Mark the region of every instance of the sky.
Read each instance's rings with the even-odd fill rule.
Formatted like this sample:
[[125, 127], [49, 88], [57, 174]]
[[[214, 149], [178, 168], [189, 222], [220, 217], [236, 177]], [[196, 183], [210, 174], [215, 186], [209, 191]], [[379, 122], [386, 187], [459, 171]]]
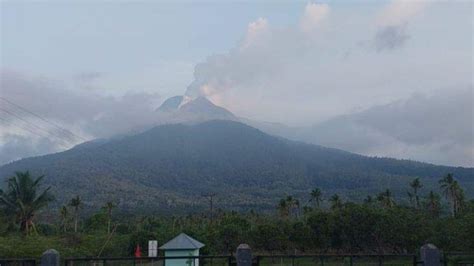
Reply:
[[[83, 140], [113, 136], [154, 122], [154, 109], [167, 98], [174, 95], [205, 96], [213, 102], [228, 109], [238, 116], [254, 120], [281, 123], [293, 128], [306, 128], [305, 137], [313, 142], [374, 156], [390, 156], [450, 165], [474, 166], [473, 72], [473, 5], [471, 1], [401, 1], [113, 1], [1, 1], [0, 49], [1, 79], [0, 96], [33, 112], [51, 123], [26, 113], [4, 100], [0, 102], [0, 164], [24, 157], [63, 150]], [[46, 130], [40, 130], [22, 120], [35, 122]], [[75, 136], [61, 131], [52, 124], [69, 129]]]

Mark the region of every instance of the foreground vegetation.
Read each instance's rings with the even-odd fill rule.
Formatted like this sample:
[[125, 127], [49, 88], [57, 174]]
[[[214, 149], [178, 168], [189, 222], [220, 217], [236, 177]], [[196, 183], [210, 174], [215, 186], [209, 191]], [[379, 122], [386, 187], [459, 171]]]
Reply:
[[345, 202], [336, 194], [326, 198], [321, 190], [316, 188], [311, 193], [311, 201], [303, 203], [290, 195], [279, 201], [274, 214], [263, 214], [250, 211], [245, 213], [219, 210], [183, 216], [134, 216], [120, 214], [120, 206], [113, 202], [106, 202], [103, 207], [88, 215], [82, 213], [84, 202], [79, 196], [74, 197], [52, 215], [40, 210], [54, 199], [48, 189], [43, 190], [39, 188], [42, 178], [32, 178], [27, 171], [9, 179], [7, 189], [0, 191], [0, 257], [37, 257], [48, 248], [56, 248], [64, 256], [131, 256], [138, 243], [145, 252], [148, 240], [155, 239], [162, 244], [183, 231], [206, 244], [203, 254], [231, 254], [239, 243], [248, 243], [259, 253], [412, 253], [427, 241], [433, 243], [445, 251], [474, 251], [474, 201], [467, 201], [460, 186], [452, 175], [447, 175], [439, 181], [442, 197], [432, 190], [426, 194], [421, 193], [422, 183], [416, 178], [406, 185], [411, 204], [405, 206], [396, 202], [388, 189], [369, 197], [362, 203]]

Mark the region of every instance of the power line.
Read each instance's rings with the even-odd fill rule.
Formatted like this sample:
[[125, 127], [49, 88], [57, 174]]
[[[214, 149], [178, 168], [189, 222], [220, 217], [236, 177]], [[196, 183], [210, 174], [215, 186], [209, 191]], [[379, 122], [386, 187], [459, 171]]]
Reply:
[[[2, 120], [18, 128], [29, 132], [33, 134], [34, 135], [41, 137], [50, 139], [50, 137], [48, 136], [46, 136], [40, 133], [36, 132], [30, 128], [26, 127], [25, 126], [14, 123], [10, 120], [2, 117], [0, 117], [0, 120]], [[66, 147], [65, 145], [60, 143], [61, 146]]]
[[68, 134], [84, 141], [86, 141], [88, 140], [76, 134], [69, 130], [64, 128], [53, 122], [39, 115], [32, 111], [28, 110], [28, 109], [17, 104], [3, 97], [0, 97], [0, 100], [2, 100], [16, 107], [29, 114], [34, 116], [51, 125], [64, 132], [68, 133]]
[[[22, 127], [17, 124], [15, 126], [22, 129], [26, 130], [33, 134], [50, 139], [52, 135], [52, 137], [61, 141], [67, 145], [59, 144], [62, 146], [67, 148], [70, 144], [70, 140], [71, 140], [70, 136], [73, 136], [83, 141], [87, 142], [88, 140], [74, 133], [69, 130], [64, 128], [32, 111], [29, 110], [1, 96], [0, 99], [12, 105], [26, 113], [27, 113], [36, 117], [60, 130], [69, 134], [68, 140], [63, 139], [64, 136], [55, 136], [50, 132], [35, 124], [25, 119], [16, 113], [12, 110], [4, 109], [0, 107], [0, 111], [2, 111], [26, 123], [26, 126], [31, 126], [47, 133], [49, 136], [45, 136], [36, 132], [30, 128], [26, 127]], [[107, 151], [107, 149], [101, 145], [102, 146], [98, 146], [101, 150]], [[4, 118], [0, 117], [0, 119], [12, 123]], [[82, 153], [88, 155], [83, 150], [78, 150]]]
[[[69, 140], [67, 141], [72, 141], [75, 139], [71, 136], [77, 137], [76, 138], [79, 136], [74, 136], [75, 135], [71, 132], [65, 129], [41, 116], [17, 104], [3, 97], [0, 97], [0, 100], [2, 100], [19, 109], [23, 112], [34, 116], [51, 125], [59, 129], [63, 132], [65, 132], [69, 134], [70, 136], [65, 136], [64, 133], [61, 135], [54, 134], [57, 136], [62, 138], [65, 137]], [[56, 133], [54, 130], [53, 133]], [[48, 133], [52, 134], [51, 132]], [[12, 111], [11, 108], [10, 111]], [[38, 127], [37, 124], [36, 127]]]
[[60, 137], [56, 137], [52, 135], [52, 133], [35, 124], [28, 121], [17, 114], [6, 109], [0, 108], [0, 111], [2, 111], [22, 121], [28, 125], [29, 126], [31, 126], [29, 131], [32, 132], [31, 127], [36, 128], [34, 129], [40, 130], [46, 133], [48, 135], [42, 137], [52, 136], [66, 144], [68, 144], [71, 142]]

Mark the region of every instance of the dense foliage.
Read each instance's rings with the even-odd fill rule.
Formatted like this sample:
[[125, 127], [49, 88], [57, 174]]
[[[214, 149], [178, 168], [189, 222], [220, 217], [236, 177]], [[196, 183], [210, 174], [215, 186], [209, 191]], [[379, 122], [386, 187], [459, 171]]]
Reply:
[[[220, 210], [181, 216], [147, 215], [125, 215], [120, 212], [120, 206], [113, 202], [104, 202], [103, 206], [90, 215], [80, 214], [84, 200], [77, 196], [73, 198], [57, 210], [54, 216], [44, 214], [38, 218], [37, 231], [33, 234], [25, 234], [20, 221], [11, 219], [12, 215], [4, 211], [8, 209], [5, 204], [1, 204], [0, 221], [0, 255], [7, 257], [36, 257], [49, 248], [55, 248], [64, 256], [131, 256], [137, 244], [146, 249], [146, 242], [153, 239], [162, 244], [182, 232], [186, 233], [205, 243], [204, 254], [228, 254], [234, 252], [239, 243], [249, 243], [257, 253], [283, 253], [287, 254], [302, 253], [413, 253], [426, 242], [433, 243], [445, 251], [474, 251], [474, 201], [451, 195], [463, 195], [463, 189], [459, 186], [453, 187], [452, 194], [448, 194], [443, 198], [435, 191], [426, 192], [422, 190], [423, 184], [415, 178], [406, 188], [411, 195], [416, 195], [418, 200], [412, 200], [409, 205], [402, 204], [394, 199], [389, 189], [368, 197], [362, 203], [345, 202], [336, 194], [326, 197], [323, 189], [315, 188], [310, 194], [311, 200], [305, 203], [292, 196], [288, 196], [275, 203], [273, 214], [263, 214], [252, 211], [242, 213]], [[451, 174], [440, 180], [440, 191], [445, 191], [448, 178], [457, 181]], [[456, 212], [451, 210], [456, 205]]]
[[47, 175], [45, 182], [59, 199], [51, 207], [57, 208], [77, 194], [84, 199], [83, 212], [98, 209], [104, 202], [111, 201], [119, 203], [122, 209], [135, 213], [148, 213], [152, 210], [158, 210], [162, 213], [172, 214], [202, 211], [208, 203], [201, 198], [202, 193], [216, 193], [221, 196], [219, 207], [228, 210], [245, 211], [251, 209], [267, 211], [273, 210], [275, 200], [285, 195], [291, 195], [305, 202], [309, 200], [312, 187], [320, 187], [327, 195], [338, 193], [340, 200], [360, 201], [367, 195], [377, 193], [389, 186], [395, 200], [406, 201], [406, 185], [417, 177], [427, 191], [437, 189], [439, 177], [449, 172], [455, 175], [459, 184], [465, 188], [467, 197], [474, 197], [474, 169], [437, 166], [413, 161], [366, 157], [338, 150], [286, 140], [271, 136], [241, 123], [228, 121], [211, 121], [194, 125], [166, 125], [157, 127], [136, 135], [101, 141], [86, 143], [64, 152], [17, 161], [0, 168], [0, 180], [8, 178], [16, 171], [30, 170], [33, 175]]
[[35, 223], [33, 221], [36, 211], [46, 206], [49, 202], [53, 200], [53, 196], [49, 192], [50, 187], [40, 193], [38, 190], [40, 183], [44, 176], [33, 179], [28, 172], [18, 172], [12, 177], [8, 179], [8, 190], [4, 191], [0, 189], [0, 203], [3, 207], [2, 211], [9, 217], [13, 219], [27, 235], [36, 231]]

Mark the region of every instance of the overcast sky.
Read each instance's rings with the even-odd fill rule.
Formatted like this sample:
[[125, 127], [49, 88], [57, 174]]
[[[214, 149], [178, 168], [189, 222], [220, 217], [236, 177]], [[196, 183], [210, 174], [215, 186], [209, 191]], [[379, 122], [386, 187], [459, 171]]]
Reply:
[[[370, 155], [392, 156], [444, 164], [474, 166], [473, 113], [473, 3], [469, 1], [210, 1], [203, 2], [177, 1], [172, 2], [152, 1], [1, 1], [1, 96], [86, 139], [111, 136], [154, 121], [153, 110], [166, 98], [174, 95], [205, 96], [239, 116], [256, 120], [278, 122], [297, 127], [312, 126], [326, 129], [336, 121], [351, 118], [351, 129], [356, 128], [372, 132], [363, 138], [345, 139], [337, 134], [315, 133], [327, 144]], [[64, 137], [64, 132], [55, 132], [51, 123], [47, 124], [4, 101], [0, 103], [0, 164], [13, 159], [65, 149], [80, 141], [72, 136]], [[38, 129], [13, 116], [11, 112], [49, 128], [40, 134]], [[331, 130], [338, 132], [349, 129], [346, 123]]]

